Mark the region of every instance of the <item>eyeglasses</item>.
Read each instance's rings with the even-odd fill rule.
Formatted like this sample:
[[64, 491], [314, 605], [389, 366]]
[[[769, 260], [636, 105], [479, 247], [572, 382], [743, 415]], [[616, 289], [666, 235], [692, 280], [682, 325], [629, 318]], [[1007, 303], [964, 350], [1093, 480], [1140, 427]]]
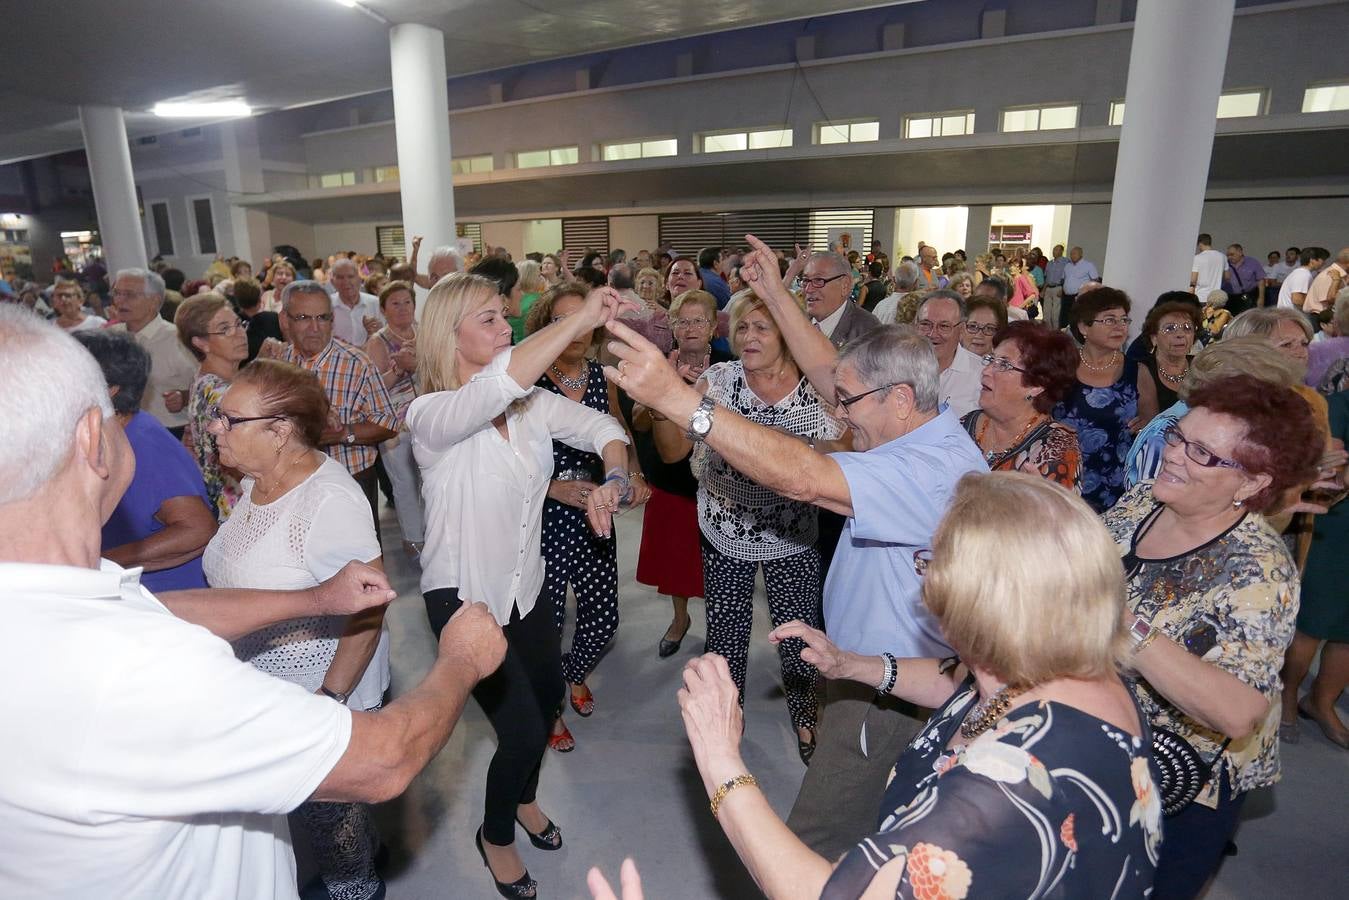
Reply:
[[709, 324], [709, 320], [702, 317], [697, 317], [690, 319], [676, 319], [673, 323], [673, 327], [677, 329], [701, 328]]
[[845, 411], [849, 410], [853, 404], [870, 395], [893, 388], [896, 384], [893, 383], [884, 385], [853, 395], [847, 395], [840, 391], [836, 390], [838, 405]]
[[973, 334], [980, 334], [991, 337], [999, 330], [998, 324], [994, 323], [982, 325], [976, 323], [972, 321], [967, 321], [965, 326], [968, 333]]
[[300, 314], [298, 315], [287, 312], [286, 314], [292, 322], [302, 325], [312, 321], [323, 323], [331, 323], [335, 316], [331, 313], [311, 315]]
[[1184, 333], [1193, 333], [1195, 329], [1192, 323], [1188, 322], [1182, 323], [1169, 323], [1161, 327], [1160, 331], [1164, 334], [1174, 334], [1179, 332]]
[[281, 420], [287, 417], [278, 415], [242, 417], [232, 416], [223, 412], [217, 408], [213, 408], [209, 414], [209, 419], [216, 422], [220, 422], [223, 432], [229, 432], [236, 425], [248, 422], [270, 420]]
[[983, 356], [982, 360], [985, 366], [991, 366], [1003, 373], [1014, 371], [1025, 373], [1026, 369], [1013, 363], [1007, 359], [990, 353]]
[[924, 548], [917, 550], [913, 553], [913, 561], [915, 573], [921, 577], [925, 576], [932, 561], [932, 550]]
[[204, 333], [208, 335], [229, 337], [241, 332], [247, 332], [250, 322], [236, 319], [234, 322], [228, 324], [218, 331], [210, 331]]
[[1176, 424], [1167, 427], [1162, 434], [1164, 440], [1167, 445], [1172, 447], [1183, 446], [1185, 454], [1189, 459], [1203, 467], [1219, 467], [1243, 470], [1244, 466], [1236, 461], [1224, 458], [1214, 453], [1203, 445], [1186, 439]]
[[109, 293], [114, 300], [135, 299], [144, 295], [144, 291], [114, 290]]
[[816, 289], [820, 289], [831, 282], [841, 278], [847, 277], [849, 273], [841, 273], [828, 278], [816, 277], [804, 277], [799, 280], [803, 287], [810, 287]]
[[1128, 325], [1134, 320], [1128, 316], [1118, 317], [1110, 316], [1092, 320], [1091, 324], [1096, 325], [1096, 324], [1105, 325], [1109, 327], [1114, 327], [1120, 325]]
[[920, 333], [929, 334], [935, 332], [944, 336], [950, 334], [959, 326], [959, 322], [954, 323], [944, 322], [934, 322], [925, 319], [917, 321], [917, 328]]

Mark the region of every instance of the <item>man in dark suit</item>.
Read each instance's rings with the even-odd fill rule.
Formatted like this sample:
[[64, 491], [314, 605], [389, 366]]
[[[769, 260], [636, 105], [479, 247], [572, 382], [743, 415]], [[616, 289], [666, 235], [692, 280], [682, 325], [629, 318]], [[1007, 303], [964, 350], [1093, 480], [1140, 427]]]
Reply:
[[811, 319], [836, 347], [841, 348], [849, 341], [877, 327], [879, 323], [874, 315], [849, 300], [852, 290], [851, 268], [843, 256], [828, 252], [812, 253], [801, 276], [806, 302], [806, 310]]

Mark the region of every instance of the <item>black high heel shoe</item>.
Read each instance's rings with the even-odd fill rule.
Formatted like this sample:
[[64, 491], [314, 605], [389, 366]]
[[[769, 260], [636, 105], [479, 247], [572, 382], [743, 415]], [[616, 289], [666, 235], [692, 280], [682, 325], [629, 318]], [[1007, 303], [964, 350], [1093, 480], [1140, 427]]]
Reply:
[[546, 851], [554, 851], [562, 848], [562, 837], [560, 829], [556, 824], [549, 820], [542, 832], [536, 834], [530, 831], [517, 816], [516, 821], [525, 831], [532, 845], [538, 849]]
[[483, 844], [481, 827], [475, 834], [475, 844], [485, 867], [488, 868], [489, 873], [500, 896], [509, 900], [531, 900], [537, 896], [537, 882], [529, 876], [528, 870], [520, 879], [510, 883], [498, 882], [488, 862]]

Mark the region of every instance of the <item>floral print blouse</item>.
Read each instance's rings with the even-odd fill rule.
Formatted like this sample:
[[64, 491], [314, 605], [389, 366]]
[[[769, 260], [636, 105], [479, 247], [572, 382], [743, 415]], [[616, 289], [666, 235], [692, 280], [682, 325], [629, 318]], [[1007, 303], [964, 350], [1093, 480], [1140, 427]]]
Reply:
[[209, 433], [208, 426], [216, 408], [228, 387], [228, 382], [213, 374], [200, 374], [194, 381], [190, 391], [188, 410], [188, 432], [194, 457], [203, 474], [211, 509], [218, 522], [225, 522], [240, 496], [240, 485], [233, 476], [221, 468], [215, 436]]
[[[1129, 490], [1103, 518], [1125, 561], [1129, 605], [1133, 612], [1196, 655], [1262, 692], [1271, 703], [1263, 722], [1249, 737], [1228, 744], [1221, 765], [1234, 795], [1279, 781], [1278, 729], [1280, 717], [1281, 665], [1295, 628], [1300, 586], [1295, 564], [1283, 542], [1260, 514], [1248, 513], [1228, 531], [1183, 556], [1160, 560], [1139, 560], [1135, 554], [1136, 543], [1163, 507], [1152, 496], [1151, 480]], [[1206, 760], [1215, 757], [1224, 738], [1179, 710], [1140, 677], [1130, 685], [1153, 726], [1169, 729], [1189, 741]], [[1216, 808], [1220, 778], [1212, 778], [1195, 802]]]
[[[1054, 482], [1075, 493], [1081, 493], [1081, 452], [1074, 429], [1050, 419], [1035, 428], [1014, 446], [999, 452], [983, 454], [991, 471], [1019, 471], [1038, 475]], [[965, 415], [960, 421], [968, 434], [977, 441], [980, 421], [984, 414], [980, 409]]]
[[952, 751], [946, 747], [978, 696], [971, 676], [933, 717], [899, 759], [883, 800], [878, 833], [862, 840], [845, 855], [822, 891], [822, 900], [892, 897], [916, 900], [957, 900], [968, 897], [1141, 897], [1151, 888], [1162, 834], [1160, 797], [1149, 767], [1146, 741], [1073, 707], [1053, 702], [1028, 703], [1012, 710], [990, 730]]
[[1107, 510], [1126, 489], [1125, 461], [1133, 439], [1127, 424], [1139, 414], [1138, 363], [1126, 357], [1120, 378], [1109, 387], [1094, 387], [1078, 381], [1055, 407], [1052, 418], [1075, 429], [1082, 457], [1081, 474], [1081, 492], [1084, 500], [1099, 514]]

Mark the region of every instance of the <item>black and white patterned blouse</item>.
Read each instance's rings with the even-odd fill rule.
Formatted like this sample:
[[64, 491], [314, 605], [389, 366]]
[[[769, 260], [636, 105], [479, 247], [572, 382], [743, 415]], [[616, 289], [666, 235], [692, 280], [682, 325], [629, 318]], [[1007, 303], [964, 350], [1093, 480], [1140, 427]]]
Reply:
[[[690, 465], [700, 482], [697, 505], [701, 534], [722, 554], [736, 559], [758, 561], [780, 559], [813, 548], [817, 535], [816, 510], [811, 504], [789, 500], [740, 473], [704, 443], [696, 444]], [[701, 378], [708, 383], [707, 395], [720, 405], [756, 423], [805, 438], [832, 440], [843, 434], [844, 426], [827, 413], [816, 391], [803, 376], [793, 390], [772, 406], [760, 399], [748, 385], [741, 361], [711, 365]]]

